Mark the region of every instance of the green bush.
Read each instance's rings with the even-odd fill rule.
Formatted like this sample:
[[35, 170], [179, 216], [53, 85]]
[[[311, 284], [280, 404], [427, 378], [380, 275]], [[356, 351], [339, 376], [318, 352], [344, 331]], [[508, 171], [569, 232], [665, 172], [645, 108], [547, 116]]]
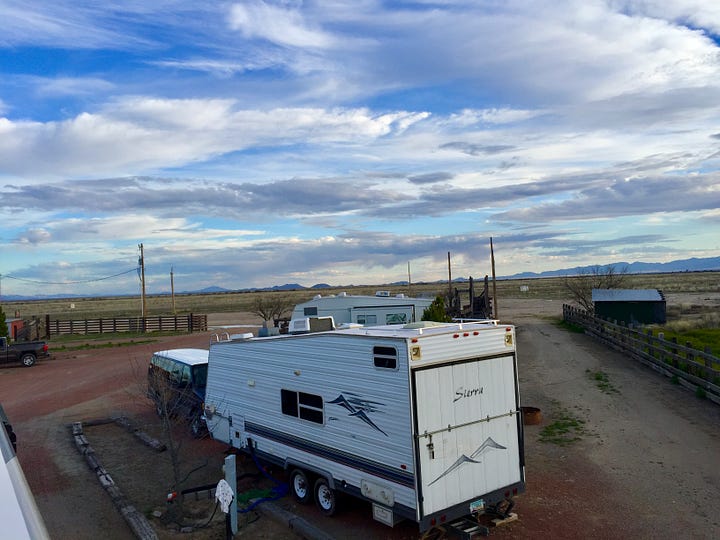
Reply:
[[9, 337], [8, 329], [7, 327], [6, 320], [6, 316], [2, 308], [2, 306], [0, 306], [0, 337]]
[[422, 321], [451, 322], [452, 318], [446, 312], [444, 299], [438, 295], [431, 305], [425, 309], [421, 318]]

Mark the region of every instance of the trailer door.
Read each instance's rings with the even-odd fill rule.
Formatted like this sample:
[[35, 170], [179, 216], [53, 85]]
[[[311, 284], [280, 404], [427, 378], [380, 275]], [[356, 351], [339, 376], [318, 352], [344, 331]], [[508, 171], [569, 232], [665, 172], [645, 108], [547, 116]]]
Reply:
[[521, 468], [518, 426], [518, 405], [515, 388], [514, 356], [486, 359], [473, 359], [453, 364], [416, 370], [413, 377], [416, 403], [416, 449], [420, 471], [419, 480], [421, 517], [461, 504], [470, 504], [480, 500], [485, 495], [521, 480]]

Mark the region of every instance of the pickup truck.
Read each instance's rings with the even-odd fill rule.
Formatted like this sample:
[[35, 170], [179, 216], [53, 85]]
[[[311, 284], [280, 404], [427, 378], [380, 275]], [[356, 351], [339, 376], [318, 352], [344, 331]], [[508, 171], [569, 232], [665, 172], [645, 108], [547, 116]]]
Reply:
[[38, 358], [45, 358], [49, 357], [48, 346], [44, 341], [19, 342], [14, 344], [9, 344], [7, 338], [0, 336], [0, 364], [19, 362], [23, 365], [27, 367], [33, 366]]

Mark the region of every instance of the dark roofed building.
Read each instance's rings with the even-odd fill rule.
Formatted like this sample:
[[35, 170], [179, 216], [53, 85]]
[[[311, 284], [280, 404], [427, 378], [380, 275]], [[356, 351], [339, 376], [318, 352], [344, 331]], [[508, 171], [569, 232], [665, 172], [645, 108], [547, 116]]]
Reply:
[[662, 291], [655, 289], [593, 289], [592, 293], [595, 315], [605, 319], [621, 321], [628, 323], [635, 323], [650, 324], [655, 323], [664, 324], [666, 320], [666, 301]]

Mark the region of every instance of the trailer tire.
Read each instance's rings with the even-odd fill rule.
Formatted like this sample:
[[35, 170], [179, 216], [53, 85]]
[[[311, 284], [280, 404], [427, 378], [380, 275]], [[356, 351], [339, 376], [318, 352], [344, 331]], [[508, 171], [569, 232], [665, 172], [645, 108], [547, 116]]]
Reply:
[[314, 490], [315, 494], [315, 500], [316, 504], [322, 513], [327, 516], [331, 516], [335, 514], [337, 508], [336, 501], [336, 492], [331, 488], [326, 478], [321, 477], [316, 481]]
[[293, 469], [290, 475], [290, 482], [293, 496], [296, 501], [302, 504], [307, 504], [311, 501], [313, 492], [311, 486], [312, 485], [308, 476], [302, 469]]
[[192, 419], [190, 424], [190, 428], [192, 436], [197, 439], [203, 438], [206, 434], [207, 430], [202, 418], [202, 413], [197, 413]]
[[30, 367], [34, 365], [36, 361], [36, 358], [34, 354], [30, 353], [24, 353], [21, 357], [21, 361], [22, 365], [26, 367]]

